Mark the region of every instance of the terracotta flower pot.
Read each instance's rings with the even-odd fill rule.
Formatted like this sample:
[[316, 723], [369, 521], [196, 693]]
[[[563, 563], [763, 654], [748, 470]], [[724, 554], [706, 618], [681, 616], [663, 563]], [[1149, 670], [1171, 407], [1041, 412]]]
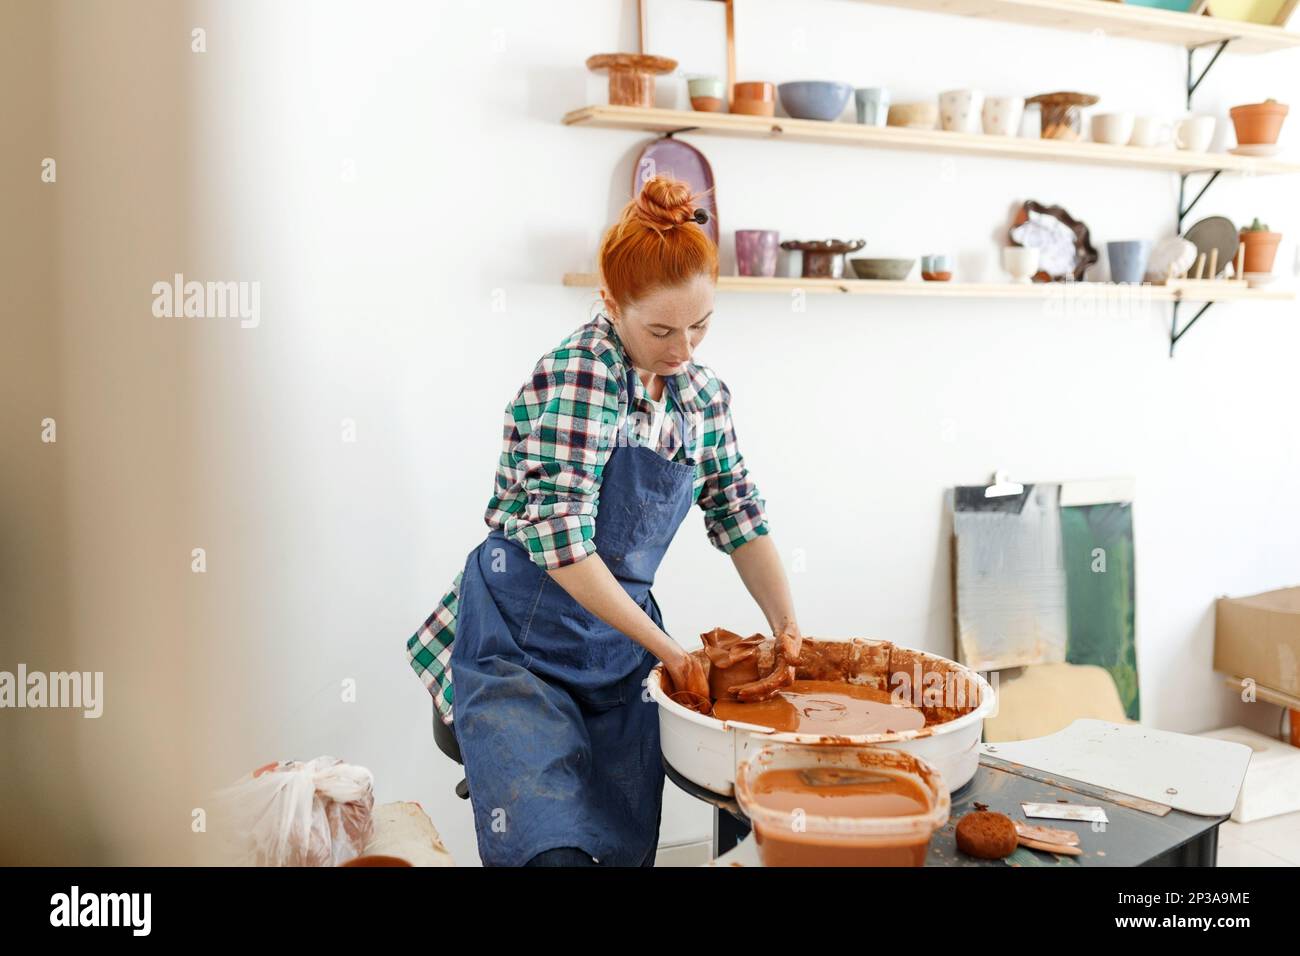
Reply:
[[1242, 231], [1239, 236], [1245, 247], [1243, 271], [1248, 274], [1253, 273], [1271, 273], [1279, 243], [1282, 237], [1282, 233], [1265, 231]]
[[1239, 145], [1271, 145], [1277, 142], [1281, 127], [1289, 109], [1286, 105], [1273, 101], [1233, 107], [1230, 111]]

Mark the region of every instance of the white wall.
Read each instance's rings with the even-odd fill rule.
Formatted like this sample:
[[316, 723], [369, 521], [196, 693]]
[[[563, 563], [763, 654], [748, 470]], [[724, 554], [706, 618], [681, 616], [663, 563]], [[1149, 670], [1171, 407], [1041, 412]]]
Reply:
[[[458, 773], [431, 743], [429, 699], [405, 662], [404, 645], [481, 537], [505, 405], [541, 354], [589, 316], [594, 294], [560, 287], [562, 273], [592, 268], [596, 240], [626, 197], [640, 135], [561, 126], [563, 112], [604, 98], [604, 78], [586, 73], [584, 58], [635, 43], [634, 3], [224, 2], [174, 5], [163, 26], [142, 30], [158, 3], [59, 4], [59, 144], [69, 179], [59, 215], [65, 397], [74, 410], [135, 437], [105, 476], [90, 446], [77, 453], [71, 511], [79, 539], [108, 546], [159, 500], [162, 517], [139, 542], [147, 561], [107, 573], [111, 549], [79, 563], [83, 593], [114, 587], [116, 625], [151, 619], [150, 593], [171, 601], [193, 688], [204, 691], [195, 787], [222, 782], [272, 758], [333, 753], [374, 769], [380, 799], [419, 799], [461, 862], [476, 861], [469, 806], [450, 794]], [[724, 295], [701, 355], [732, 387], [741, 446], [768, 501], [777, 545], [807, 562], [792, 579], [805, 633], [875, 636], [949, 655], [952, 649], [945, 487], [982, 481], [998, 466], [1027, 481], [1123, 475], [1137, 478], [1138, 628], [1144, 723], [1183, 732], [1277, 717], [1234, 703], [1211, 668], [1213, 597], [1294, 584], [1299, 580], [1295, 356], [1300, 340], [1295, 304], [1216, 306], [1168, 358], [1166, 306], [1136, 317], [1049, 314], [1041, 304], [811, 298], [802, 314], [781, 297]], [[873, 255], [955, 252], [961, 279], [995, 278], [998, 240], [1014, 205], [1027, 198], [1062, 204], [1092, 227], [1093, 241], [1170, 233], [1178, 181], [1168, 174], [695, 137], [715, 170], [728, 272], [734, 228], [780, 228], [783, 237], [864, 236]], [[747, 0], [737, 17], [740, 79], [824, 78], [893, 88], [900, 100], [962, 85], [1019, 95], [1068, 88], [1098, 93], [1104, 107], [1180, 115], [1185, 57], [1175, 48], [874, 7], [860, 2]], [[670, 631], [687, 643], [713, 625], [757, 630], [762, 619], [693, 514], [669, 554], [656, 589]], [[151, 317], [149, 285], [179, 270], [188, 278], [261, 282], [261, 323]], [[680, 57], [682, 73], [721, 69], [721, 5], [650, 0], [652, 52]], [[1221, 59], [1197, 98], [1200, 111], [1297, 92], [1300, 51]], [[1258, 216], [1294, 236], [1300, 179], [1221, 180], [1193, 215]], [[709, 815], [670, 786], [664, 841], [704, 838]], [[156, 487], [130, 483], [133, 457], [157, 458]], [[660, 82], [661, 105], [686, 105], [684, 79]], [[188, 575], [191, 548], [207, 548], [209, 573]], [[207, 53], [188, 51], [193, 26], [207, 29]], [[95, 608], [79, 601], [76, 625], [93, 628]], [[357, 680], [357, 703], [339, 700], [343, 679]], [[1290, 273], [1296, 248], [1288, 238], [1278, 264]], [[357, 441], [341, 440], [343, 419], [355, 421]], [[166, 424], [142, 437], [141, 418]]]

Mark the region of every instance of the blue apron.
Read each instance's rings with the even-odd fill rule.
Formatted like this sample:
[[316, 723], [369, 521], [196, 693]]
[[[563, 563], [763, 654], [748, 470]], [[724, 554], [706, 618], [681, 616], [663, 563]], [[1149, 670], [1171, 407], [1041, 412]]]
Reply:
[[[451, 665], [454, 694], [454, 725], [472, 802], [479, 853], [484, 865], [518, 866], [549, 848], [578, 847], [604, 865], [636, 866], [652, 861], [658, 840], [663, 784], [657, 706], [644, 690], [644, 681], [657, 661], [651, 653], [583, 608], [531, 559], [523, 546], [494, 529], [467, 558], [461, 583]], [[612, 450], [602, 474], [594, 538], [597, 552], [634, 601], [662, 628], [662, 615], [650, 590], [661, 559], [693, 502], [695, 462], [671, 462], [649, 446], [619, 444]], [[635, 395], [635, 370], [628, 369], [628, 395]]]

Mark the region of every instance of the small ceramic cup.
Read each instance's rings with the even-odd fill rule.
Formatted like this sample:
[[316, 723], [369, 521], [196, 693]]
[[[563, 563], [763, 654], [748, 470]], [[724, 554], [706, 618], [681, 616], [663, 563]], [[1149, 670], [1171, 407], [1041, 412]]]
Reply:
[[1134, 136], [1135, 116], [1130, 112], [1098, 113], [1093, 115], [1091, 121], [1092, 139], [1096, 142], [1117, 145], [1127, 145]]
[[1039, 249], [1031, 247], [1010, 246], [1002, 248], [1002, 262], [1004, 270], [1010, 274], [1013, 282], [1020, 284], [1030, 283], [1039, 266]]
[[939, 108], [941, 125], [944, 130], [969, 133], [979, 132], [984, 94], [978, 90], [966, 89], [942, 92], [939, 97]]
[[1179, 149], [1191, 152], [1202, 153], [1207, 152], [1212, 142], [1216, 128], [1216, 117], [1207, 115], [1188, 116], [1175, 126], [1174, 142]]
[[1133, 130], [1129, 141], [1129, 145], [1147, 148], [1159, 147], [1169, 142], [1171, 133], [1169, 123], [1156, 117], [1146, 116], [1139, 116], [1134, 118]]
[[982, 111], [983, 132], [988, 135], [1019, 136], [1025, 105], [1023, 98], [1010, 96], [986, 97]]
[[774, 116], [776, 103], [776, 85], [770, 82], [759, 81], [755, 82], [739, 82], [735, 84], [731, 112], [741, 114], [767, 116]]
[[779, 247], [779, 233], [775, 230], [736, 230], [735, 235], [735, 246], [738, 275], [746, 276], [772, 277], [776, 275]]
[[889, 90], [883, 88], [860, 88], [855, 90], [855, 97], [858, 123], [866, 125], [875, 126], [886, 126], [890, 102]]
[[1107, 243], [1107, 252], [1110, 269], [1111, 282], [1119, 283], [1143, 283], [1146, 274], [1151, 245], [1150, 241], [1144, 240], [1111, 241]]
[[951, 257], [946, 254], [932, 254], [921, 257], [921, 270], [922, 278], [927, 281], [949, 281], [952, 276]]
[[692, 106], [696, 111], [721, 112], [725, 109], [725, 83], [720, 77], [710, 76], [689, 78], [688, 83], [688, 92]]
[[893, 126], [909, 128], [934, 129], [937, 122], [938, 108], [932, 100], [922, 102], [894, 103], [889, 107], [887, 124]]

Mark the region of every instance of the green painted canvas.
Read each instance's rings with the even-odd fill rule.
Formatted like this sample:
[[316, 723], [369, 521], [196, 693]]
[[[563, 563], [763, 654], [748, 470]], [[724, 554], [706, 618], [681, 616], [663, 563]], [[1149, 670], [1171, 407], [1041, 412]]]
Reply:
[[1062, 553], [1065, 567], [1068, 626], [1066, 658], [1069, 663], [1095, 665], [1105, 668], [1112, 675], [1127, 717], [1138, 721], [1140, 714], [1135, 634], [1135, 583], [1132, 505], [1127, 501], [1060, 508]]

